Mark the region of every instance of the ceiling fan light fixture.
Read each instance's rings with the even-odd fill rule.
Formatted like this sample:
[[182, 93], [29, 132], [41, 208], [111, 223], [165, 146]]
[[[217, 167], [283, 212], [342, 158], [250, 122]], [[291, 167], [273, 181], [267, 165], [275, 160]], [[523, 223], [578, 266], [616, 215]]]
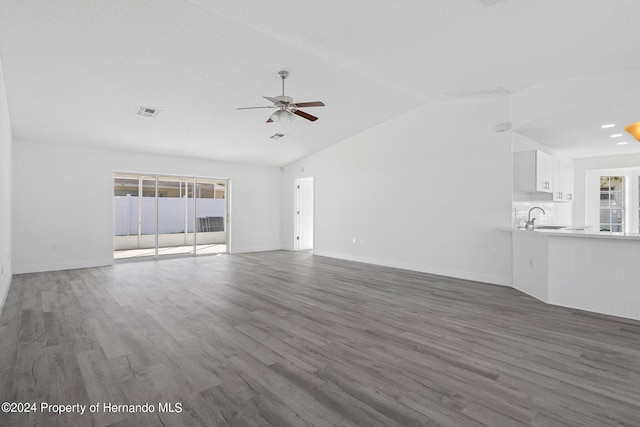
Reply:
[[289, 122], [294, 120], [295, 119], [295, 115], [290, 112], [286, 110], [278, 110], [271, 115], [270, 119], [274, 122]]
[[640, 142], [640, 120], [639, 122], [633, 123], [626, 126], [625, 126], [624, 130], [633, 136], [636, 140]]

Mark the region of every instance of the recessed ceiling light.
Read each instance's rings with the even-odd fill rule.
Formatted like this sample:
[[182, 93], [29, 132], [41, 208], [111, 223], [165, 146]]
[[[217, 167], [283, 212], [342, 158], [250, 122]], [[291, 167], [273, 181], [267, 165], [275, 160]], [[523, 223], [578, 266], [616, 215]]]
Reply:
[[602, 129], [606, 129], [615, 127], [615, 124], [605, 124], [601, 126]]
[[609, 137], [614, 138], [622, 137], [624, 135], [622, 134], [613, 134]]
[[620, 141], [622, 142], [617, 142], [617, 145], [627, 145], [628, 143], [628, 141]]

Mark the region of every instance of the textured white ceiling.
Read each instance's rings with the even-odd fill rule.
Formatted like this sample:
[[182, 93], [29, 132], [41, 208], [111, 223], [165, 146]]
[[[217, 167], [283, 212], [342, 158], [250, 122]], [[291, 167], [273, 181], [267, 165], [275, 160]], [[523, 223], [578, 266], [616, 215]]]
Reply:
[[[567, 158], [595, 157], [604, 155], [640, 153], [640, 144], [624, 130], [625, 126], [640, 120], [640, 94], [635, 94], [635, 97], [610, 103], [604, 102], [600, 105], [572, 109], [544, 116], [529, 123], [517, 130], [520, 134], [549, 147], [557, 154]], [[612, 128], [602, 129], [601, 125], [614, 124]], [[627, 145], [620, 146], [616, 143], [626, 141]], [[623, 134], [618, 138], [611, 138], [616, 134]]]
[[[448, 99], [451, 92], [488, 90], [503, 87], [512, 93], [546, 79], [635, 68], [640, 68], [637, 42], [640, 38], [640, 3], [636, 0], [504, 0], [488, 6], [481, 0], [362, 0], [310, 2], [295, 0], [116, 0], [104, 1], [82, 0], [1, 0], [0, 5], [0, 44], [15, 139], [59, 142], [280, 166], [319, 150], [427, 102]], [[297, 101], [324, 101], [327, 107], [306, 110], [320, 118], [313, 123], [300, 119], [286, 125], [264, 123], [271, 110], [235, 111], [238, 106], [268, 105], [261, 97], [279, 95], [280, 85], [276, 72], [282, 69], [290, 71], [286, 92]], [[140, 118], [134, 114], [140, 105], [162, 109], [159, 119]], [[288, 135], [276, 142], [268, 138], [276, 132]]]

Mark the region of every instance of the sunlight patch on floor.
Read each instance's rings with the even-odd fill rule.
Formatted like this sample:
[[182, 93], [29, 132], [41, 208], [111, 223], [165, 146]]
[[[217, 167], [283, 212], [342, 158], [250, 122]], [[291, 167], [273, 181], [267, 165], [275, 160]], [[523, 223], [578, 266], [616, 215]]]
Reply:
[[[124, 259], [148, 257], [155, 257], [155, 248], [149, 248], [147, 249], [135, 249], [114, 251], [114, 259]], [[227, 252], [227, 246], [224, 244], [208, 244], [204, 245], [196, 245], [196, 254], [201, 255], [225, 253]], [[188, 246], [182, 246], [158, 248], [158, 252], [159, 256], [167, 255], [188, 254], [193, 254], [193, 245]]]

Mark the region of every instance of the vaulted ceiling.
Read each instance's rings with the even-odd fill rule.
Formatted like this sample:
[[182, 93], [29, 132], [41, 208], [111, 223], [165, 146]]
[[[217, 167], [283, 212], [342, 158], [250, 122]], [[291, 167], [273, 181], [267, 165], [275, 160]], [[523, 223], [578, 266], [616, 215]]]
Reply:
[[[14, 138], [55, 142], [281, 166], [340, 141], [427, 102], [455, 99], [473, 94], [515, 92], [547, 79], [640, 68], [637, 42], [640, 38], [640, 3], [636, 0], [350, 0], [311, 2], [296, 0], [109, 0], [1, 0], [0, 5], [0, 43]], [[262, 109], [237, 111], [235, 107], [269, 105], [262, 97], [280, 95], [278, 70], [289, 70], [285, 91], [298, 102], [322, 100], [327, 106], [306, 110], [320, 118], [314, 123], [299, 118], [291, 123], [265, 123], [272, 110]], [[135, 115], [139, 105], [163, 110], [156, 120]], [[277, 141], [268, 138], [277, 132], [287, 135]]]

